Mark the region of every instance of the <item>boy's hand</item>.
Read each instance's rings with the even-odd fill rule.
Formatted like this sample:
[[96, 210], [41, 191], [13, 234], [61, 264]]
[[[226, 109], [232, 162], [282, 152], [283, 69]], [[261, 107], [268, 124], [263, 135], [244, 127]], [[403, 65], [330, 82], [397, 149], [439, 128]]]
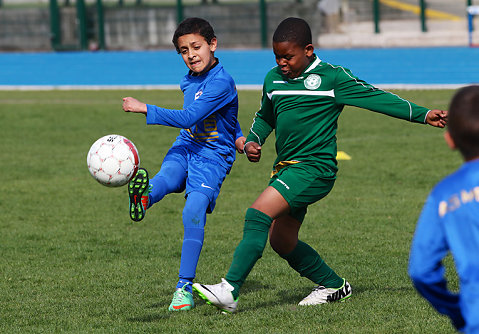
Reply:
[[244, 149], [249, 161], [253, 162], [257, 162], [260, 160], [261, 156], [261, 146], [257, 143], [253, 142], [249, 142], [245, 144]]
[[448, 111], [433, 109], [428, 112], [426, 118], [426, 123], [433, 126], [443, 128], [445, 127], [447, 123], [447, 119]]
[[236, 139], [235, 144], [236, 149], [238, 153], [242, 154], [244, 153], [244, 149], [246, 138], [243, 136]]
[[122, 107], [125, 112], [131, 112], [147, 114], [147, 108], [146, 104], [141, 102], [134, 98], [130, 97], [127, 97], [123, 98], [123, 103]]

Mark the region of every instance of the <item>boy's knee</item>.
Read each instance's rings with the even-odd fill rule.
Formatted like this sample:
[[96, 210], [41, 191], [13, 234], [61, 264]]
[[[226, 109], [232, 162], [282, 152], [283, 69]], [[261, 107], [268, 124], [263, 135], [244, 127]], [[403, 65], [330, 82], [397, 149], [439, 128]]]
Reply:
[[298, 242], [298, 234], [300, 223], [297, 227], [293, 228], [283, 222], [276, 220], [270, 229], [269, 236], [269, 241], [272, 248], [277, 254], [281, 256], [289, 253], [293, 251], [296, 246]]
[[271, 248], [280, 256], [282, 256], [290, 253], [293, 251], [297, 244], [297, 239], [293, 240], [294, 239], [282, 238], [281, 238], [277, 236], [270, 235], [270, 239], [269, 240]]
[[201, 193], [197, 192], [193, 192], [188, 195], [188, 197], [182, 214], [183, 218], [183, 223], [185, 227], [187, 226], [202, 227], [205, 225], [206, 219], [206, 213], [209, 203], [209, 198], [205, 195]]
[[262, 252], [266, 244], [268, 237], [268, 232], [271, 225], [272, 219], [268, 216], [260, 211], [251, 208], [247, 210], [245, 218], [245, 223], [243, 231], [243, 238], [242, 243], [247, 244], [249, 249], [254, 249], [255, 251]]

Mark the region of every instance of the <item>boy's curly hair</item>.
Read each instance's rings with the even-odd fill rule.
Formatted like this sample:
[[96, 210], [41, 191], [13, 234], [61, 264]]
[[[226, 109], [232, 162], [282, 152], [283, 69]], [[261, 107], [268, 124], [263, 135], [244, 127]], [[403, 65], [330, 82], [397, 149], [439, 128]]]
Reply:
[[172, 41], [175, 47], [177, 52], [180, 53], [178, 42], [178, 38], [184, 35], [191, 34], [198, 34], [202, 36], [206, 41], [209, 45], [211, 43], [212, 39], [216, 37], [213, 29], [209, 22], [201, 18], [195, 17], [191, 17], [193, 18], [188, 18], [182, 21], [177, 28], [174, 33]]
[[311, 30], [307, 22], [300, 18], [290, 17], [285, 19], [279, 24], [274, 33], [273, 38], [273, 42], [293, 42], [302, 47], [304, 47], [309, 44], [312, 44], [312, 35]]

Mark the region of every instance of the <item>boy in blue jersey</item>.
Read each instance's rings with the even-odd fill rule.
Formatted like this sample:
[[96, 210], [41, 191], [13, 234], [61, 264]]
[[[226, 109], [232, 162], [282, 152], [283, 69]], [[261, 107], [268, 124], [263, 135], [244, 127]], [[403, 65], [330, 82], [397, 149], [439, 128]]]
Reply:
[[[434, 187], [428, 198], [420, 216], [411, 248], [409, 268], [409, 274], [417, 290], [439, 312], [448, 316], [457, 330], [469, 333], [479, 333], [479, 86], [469, 86], [459, 90], [452, 99], [448, 117], [448, 127], [444, 137], [450, 148], [460, 150], [465, 162], [458, 170], [444, 179]], [[460, 282], [460, 292], [456, 294], [448, 290], [444, 275], [445, 271], [442, 261], [449, 251], [452, 254]]]
[[173, 43], [177, 51], [182, 57], [190, 72], [181, 81], [180, 87], [184, 95], [184, 109], [180, 110], [167, 109], [141, 102], [131, 97], [123, 98], [123, 108], [126, 112], [145, 113], [147, 124], [157, 124], [181, 128], [180, 133], [165, 157], [158, 173], [150, 181], [146, 169], [140, 169], [135, 177], [128, 185], [130, 204], [130, 218], [137, 222], [144, 218], [146, 210], [169, 193], [185, 191], [186, 202], [183, 212], [184, 233], [178, 282], [169, 311], [188, 310], [194, 307], [192, 292], [192, 284], [203, 243], [206, 214], [212, 212], [221, 186], [235, 159], [235, 146], [241, 154], [245, 141], [237, 119], [238, 111], [238, 99], [235, 84], [231, 77], [223, 68], [214, 54], [217, 46], [217, 41], [212, 26], [206, 21], [199, 18], [189, 18], [180, 23], [173, 36]]

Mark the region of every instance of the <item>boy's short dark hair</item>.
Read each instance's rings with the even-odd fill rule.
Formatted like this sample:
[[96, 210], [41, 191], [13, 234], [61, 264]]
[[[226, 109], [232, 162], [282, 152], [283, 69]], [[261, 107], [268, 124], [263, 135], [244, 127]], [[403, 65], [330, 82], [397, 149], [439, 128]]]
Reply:
[[479, 157], [479, 85], [473, 85], [462, 88], [456, 92], [451, 102], [448, 117], [448, 131], [456, 146], [467, 161], [468, 160]]
[[273, 42], [293, 42], [302, 47], [304, 47], [309, 44], [312, 44], [312, 37], [311, 30], [307, 22], [300, 18], [290, 17], [285, 19], [279, 24], [274, 33], [273, 38]]
[[188, 18], [182, 21], [178, 26], [174, 33], [172, 41], [175, 47], [177, 52], [180, 53], [178, 42], [178, 38], [184, 35], [191, 34], [198, 34], [202, 36], [206, 41], [209, 45], [211, 43], [212, 39], [216, 37], [213, 29], [209, 22], [201, 18], [195, 17], [191, 17], [193, 18]]

